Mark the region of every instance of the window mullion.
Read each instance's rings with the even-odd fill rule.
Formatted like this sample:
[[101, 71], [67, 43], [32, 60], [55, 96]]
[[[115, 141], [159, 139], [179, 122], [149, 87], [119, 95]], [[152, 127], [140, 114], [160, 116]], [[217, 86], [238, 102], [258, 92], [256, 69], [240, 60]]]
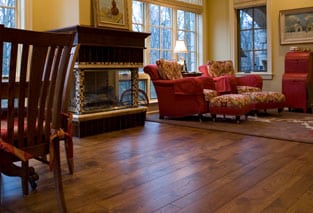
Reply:
[[[150, 20], [150, 18], [146, 18], [146, 17], [150, 17], [149, 5], [148, 4], [144, 4], [144, 15], [143, 20], [144, 28], [142, 28], [146, 31], [144, 32], [150, 32], [151, 25]], [[150, 61], [150, 57], [147, 57], [150, 55], [151, 49], [152, 48], [147, 48], [146, 52], [147, 51], [148, 53], [144, 56], [146, 60], [144, 60], [148, 63], [153, 63]], [[146, 47], [150, 47], [151, 40], [150, 35], [147, 40], [146, 38]]]

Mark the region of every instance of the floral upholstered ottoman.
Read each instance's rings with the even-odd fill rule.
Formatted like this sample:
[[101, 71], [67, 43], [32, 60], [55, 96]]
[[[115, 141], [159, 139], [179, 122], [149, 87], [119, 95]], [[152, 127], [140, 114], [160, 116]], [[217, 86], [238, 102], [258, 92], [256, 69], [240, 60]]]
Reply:
[[260, 91], [258, 92], [254, 92], [244, 93], [249, 95], [251, 99], [252, 103], [252, 110], [256, 111], [261, 110], [271, 109], [275, 109], [277, 108], [279, 113], [282, 112], [283, 109], [285, 105], [285, 101], [286, 99], [284, 94], [278, 92], [268, 91]]
[[227, 94], [218, 96], [215, 97], [210, 99], [209, 106], [209, 111], [214, 122], [216, 119], [216, 115], [232, 115], [236, 117], [236, 122], [240, 124], [240, 117], [244, 115], [246, 120], [247, 118], [247, 114], [251, 111], [252, 107], [252, 104], [251, 99], [249, 95], [241, 94]]

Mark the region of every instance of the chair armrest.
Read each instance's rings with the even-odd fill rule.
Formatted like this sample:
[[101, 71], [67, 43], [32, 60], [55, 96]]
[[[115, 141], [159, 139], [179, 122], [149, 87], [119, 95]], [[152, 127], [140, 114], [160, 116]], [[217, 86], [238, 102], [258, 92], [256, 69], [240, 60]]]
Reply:
[[224, 93], [237, 93], [237, 87], [236, 89], [237, 84], [236, 79], [234, 76], [230, 75], [225, 75], [221, 76], [213, 78], [215, 83], [216, 90], [221, 94]]
[[198, 67], [198, 71], [202, 73], [202, 76], [207, 76], [211, 77], [208, 72], [208, 68], [207, 65], [201, 65]]
[[161, 80], [153, 81], [153, 83], [155, 87], [159, 86], [164, 87], [172, 87], [175, 95], [192, 95], [203, 94], [203, 89], [215, 89], [214, 83], [212, 78], [206, 77], [200, 76], [202, 77], [191, 77], [173, 80]]
[[144, 72], [145, 73], [149, 75], [152, 81], [153, 80], [160, 80], [160, 74], [159, 76], [158, 68], [156, 64], [148, 64], [150, 65], [146, 65], [143, 70]]
[[236, 77], [237, 86], [244, 86], [257, 87], [261, 89], [262, 89], [263, 85], [263, 81], [261, 76], [256, 74], [249, 74], [249, 75], [238, 77]]

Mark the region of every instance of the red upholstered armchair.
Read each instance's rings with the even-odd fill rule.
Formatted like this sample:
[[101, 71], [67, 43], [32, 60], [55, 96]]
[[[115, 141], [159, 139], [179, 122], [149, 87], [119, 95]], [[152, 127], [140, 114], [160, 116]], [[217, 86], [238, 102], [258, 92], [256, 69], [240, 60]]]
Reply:
[[[188, 116], [196, 114], [200, 116], [205, 113], [208, 113], [209, 108], [208, 103], [204, 98], [203, 89], [214, 89], [214, 83], [212, 78], [206, 77], [189, 77], [183, 78], [180, 72], [176, 78], [178, 78], [173, 80], [167, 79], [163, 79], [168, 77], [164, 75], [164, 73], [160, 75], [159, 68], [157, 64], [149, 64], [144, 67], [144, 72], [148, 74], [152, 81], [155, 88], [158, 100], [159, 108], [159, 113], [161, 120], [165, 117], [181, 117]], [[167, 68], [164, 65], [163, 68]]]
[[263, 86], [263, 82], [261, 76], [256, 74], [250, 74], [245, 76], [239, 77], [235, 77], [235, 75], [232, 60], [218, 61], [211, 60], [206, 64], [199, 66], [199, 71], [203, 73], [202, 77], [203, 76], [208, 76], [213, 78], [215, 83], [216, 90], [221, 94], [230, 93], [237, 93], [241, 90], [251, 89], [251, 87], [255, 88], [259, 88], [261, 90]]

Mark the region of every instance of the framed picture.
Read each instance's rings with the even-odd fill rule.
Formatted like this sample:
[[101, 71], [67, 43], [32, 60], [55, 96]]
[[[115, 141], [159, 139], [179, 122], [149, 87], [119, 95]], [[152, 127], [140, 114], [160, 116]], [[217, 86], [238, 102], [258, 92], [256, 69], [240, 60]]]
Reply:
[[128, 7], [129, 9], [128, 0], [93, 0], [93, 5], [94, 25], [97, 27], [109, 27], [125, 29], [129, 29], [129, 14]]
[[306, 43], [313, 43], [313, 7], [308, 7], [310, 8], [301, 8], [297, 9], [285, 10], [280, 11], [280, 43], [283, 44]]

